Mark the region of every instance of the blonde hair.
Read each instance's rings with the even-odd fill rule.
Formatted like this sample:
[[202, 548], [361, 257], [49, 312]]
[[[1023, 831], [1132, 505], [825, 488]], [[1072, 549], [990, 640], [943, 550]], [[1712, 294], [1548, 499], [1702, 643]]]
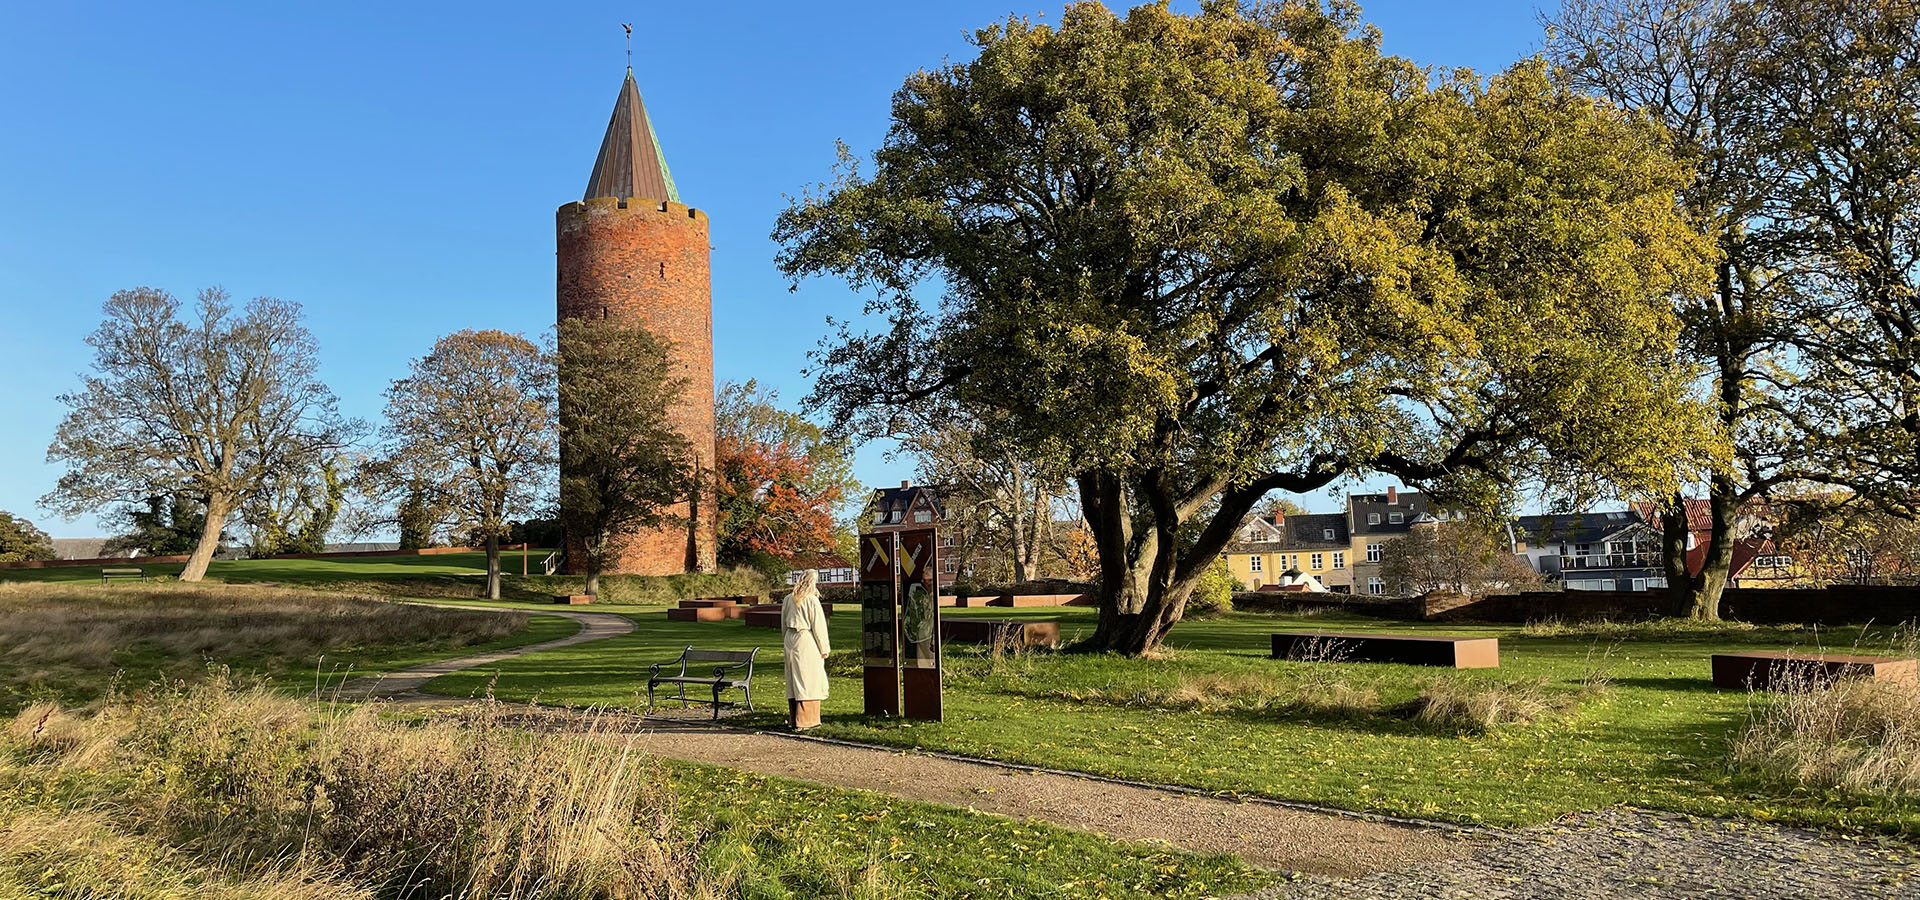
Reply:
[[817, 597], [819, 592], [817, 587], [818, 573], [817, 569], [806, 569], [800, 571], [799, 576], [794, 585], [791, 596], [797, 599], [811, 595]]

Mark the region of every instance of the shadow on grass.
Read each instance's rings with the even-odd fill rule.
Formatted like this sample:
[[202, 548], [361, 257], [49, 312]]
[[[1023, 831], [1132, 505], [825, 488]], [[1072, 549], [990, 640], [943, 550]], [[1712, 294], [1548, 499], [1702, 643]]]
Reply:
[[1721, 693], [1708, 677], [1637, 677], [1629, 676], [1613, 678], [1610, 683], [1616, 687], [1696, 693]]

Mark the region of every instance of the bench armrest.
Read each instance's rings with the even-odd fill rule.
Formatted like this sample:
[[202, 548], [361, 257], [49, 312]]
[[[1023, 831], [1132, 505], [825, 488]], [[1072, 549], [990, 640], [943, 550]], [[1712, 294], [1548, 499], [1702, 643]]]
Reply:
[[727, 663], [714, 666], [713, 672], [715, 678], [724, 678], [727, 670], [744, 668], [748, 665], [745, 663]]

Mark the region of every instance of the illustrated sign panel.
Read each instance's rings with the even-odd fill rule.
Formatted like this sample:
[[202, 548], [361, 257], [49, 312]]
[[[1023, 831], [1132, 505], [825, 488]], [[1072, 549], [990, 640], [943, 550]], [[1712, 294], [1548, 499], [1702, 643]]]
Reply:
[[898, 579], [896, 564], [897, 535], [890, 533], [861, 535], [860, 573], [857, 591], [861, 609], [862, 653], [865, 666], [863, 680], [864, 709], [867, 715], [896, 715], [900, 713], [898, 667], [899, 662]]
[[935, 721], [942, 720], [941, 654], [938, 595], [937, 534], [933, 529], [900, 532], [896, 564], [899, 574], [899, 595], [901, 607], [901, 649], [904, 713], [908, 718]]

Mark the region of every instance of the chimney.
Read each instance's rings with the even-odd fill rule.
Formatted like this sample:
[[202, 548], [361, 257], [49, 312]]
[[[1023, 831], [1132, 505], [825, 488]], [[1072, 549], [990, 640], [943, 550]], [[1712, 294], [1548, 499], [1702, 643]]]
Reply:
[[910, 480], [902, 480], [900, 483], [900, 489], [904, 490], [910, 487]]
[[1396, 486], [1389, 486], [1386, 495], [1388, 505], [1395, 505], [1398, 501], [1398, 494]]

